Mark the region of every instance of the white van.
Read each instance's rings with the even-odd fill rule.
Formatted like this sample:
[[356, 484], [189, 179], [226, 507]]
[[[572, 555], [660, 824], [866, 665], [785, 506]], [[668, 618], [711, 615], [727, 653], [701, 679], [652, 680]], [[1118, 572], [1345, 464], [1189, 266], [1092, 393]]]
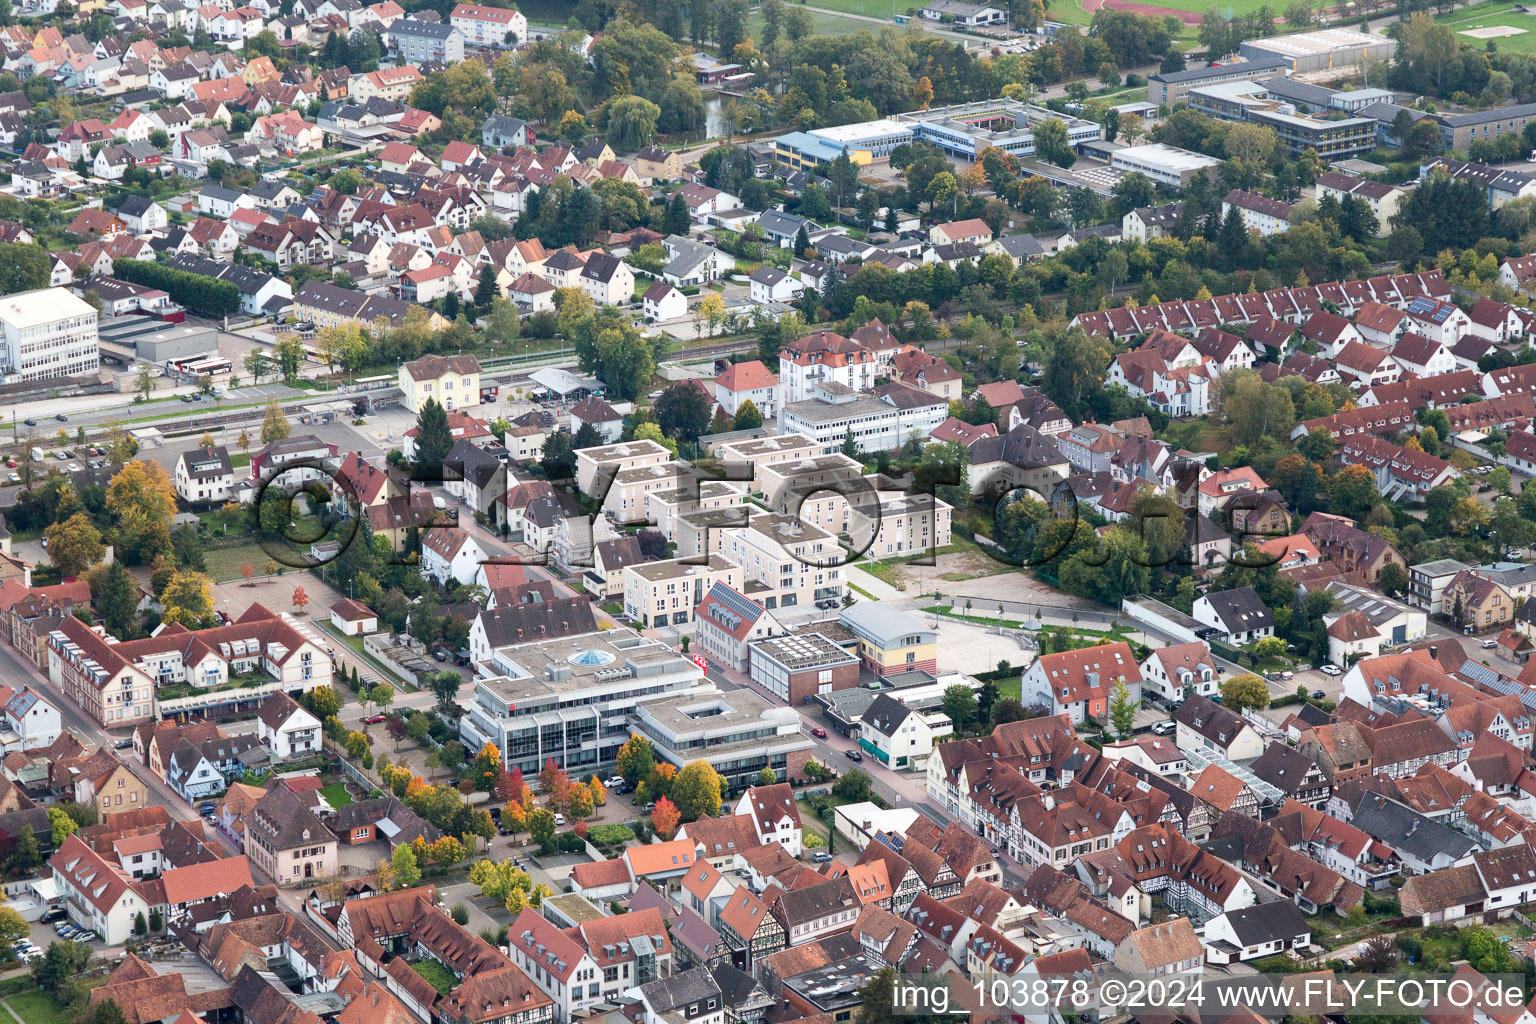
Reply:
[[46, 456], [44, 450], [39, 447], [32, 447], [30, 451], [31, 458], [35, 461], [42, 461]]

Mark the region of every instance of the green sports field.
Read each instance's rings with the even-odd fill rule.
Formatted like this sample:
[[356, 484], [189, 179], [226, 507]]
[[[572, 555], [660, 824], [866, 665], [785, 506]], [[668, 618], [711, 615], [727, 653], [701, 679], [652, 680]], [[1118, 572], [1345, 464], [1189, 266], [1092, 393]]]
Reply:
[[1524, 30], [1520, 34], [1497, 37], [1490, 39], [1500, 51], [1526, 53], [1536, 53], [1536, 17], [1518, 12], [1515, 4], [1506, 2], [1490, 2], [1463, 8], [1439, 20], [1457, 32], [1456, 41], [1480, 47], [1490, 40], [1462, 34], [1469, 30], [1504, 27]]

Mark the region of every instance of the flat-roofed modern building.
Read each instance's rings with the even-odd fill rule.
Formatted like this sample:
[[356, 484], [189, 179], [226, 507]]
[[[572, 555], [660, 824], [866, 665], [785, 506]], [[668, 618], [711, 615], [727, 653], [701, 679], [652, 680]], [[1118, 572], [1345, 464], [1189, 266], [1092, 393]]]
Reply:
[[893, 121], [912, 124], [914, 138], [929, 142], [962, 159], [975, 161], [986, 148], [995, 147], [1018, 157], [1034, 156], [1035, 151], [1033, 127], [1049, 119], [1060, 120], [1065, 124], [1069, 143], [1074, 147], [1101, 138], [1103, 129], [1096, 122], [1055, 112], [1046, 108], [1001, 98], [996, 100], [986, 100], [894, 115]]
[[727, 530], [721, 537], [721, 556], [740, 567], [743, 580], [742, 592], [770, 611], [841, 599], [844, 590], [841, 566], [845, 556], [835, 537], [794, 517], [772, 513], [762, 513], [751, 518], [748, 528]]
[[628, 719], [633, 730], [651, 741], [658, 758], [680, 768], [695, 760], [706, 759], [734, 790], [752, 786], [764, 767], [771, 768], [783, 779], [797, 771], [814, 744], [801, 733], [801, 716], [793, 708], [776, 706], [755, 692], [740, 689], [722, 693], [701, 693], [660, 698], [637, 704]]
[[488, 741], [499, 746], [507, 769], [518, 768], [531, 778], [550, 759], [575, 775], [614, 761], [618, 749], [630, 736], [629, 715], [640, 701], [684, 694], [709, 687], [702, 669], [685, 655], [628, 629], [614, 628], [603, 632], [496, 649], [483, 667], [496, 675], [476, 681], [475, 697], [460, 721], [460, 736], [468, 748], [478, 750]]
[[837, 147], [866, 151], [876, 158], [887, 157], [896, 146], [911, 142], [914, 136], [913, 124], [895, 119], [877, 119], [877, 120], [812, 130], [807, 134], [824, 140]]
[[1265, 57], [1241, 62], [1187, 69], [1183, 71], [1152, 75], [1148, 80], [1147, 101], [1158, 105], [1171, 106], [1184, 100], [1191, 89], [1226, 81], [1252, 81], [1286, 74], [1289, 64], [1278, 57]]
[[1367, 34], [1356, 29], [1331, 28], [1241, 41], [1239, 53], [1249, 61], [1267, 58], [1278, 58], [1285, 62], [1291, 72], [1298, 73], [1336, 69], [1359, 65], [1366, 57], [1389, 62], [1397, 50], [1397, 41], [1386, 36]]
[[796, 131], [773, 139], [773, 154], [775, 162], [792, 169], [809, 171], [829, 165], [845, 153], [854, 165], [863, 166], [872, 162], [870, 151], [843, 146], [804, 131]]
[[665, 447], [652, 440], [638, 440], [582, 449], [577, 452], [577, 487], [586, 495], [596, 498], [603, 498], [602, 494], [595, 492], [599, 475], [605, 471], [615, 474], [623, 470], [656, 465], [671, 461], [673, 456]]
[[95, 375], [100, 369], [97, 310], [64, 288], [46, 288], [0, 297], [0, 334], [5, 345], [0, 352], [0, 363], [7, 380], [28, 380]]
[[816, 440], [822, 453], [830, 454], [839, 450], [850, 431], [859, 450], [870, 452], [895, 450], [913, 435], [924, 440], [948, 415], [948, 401], [941, 396], [901, 384], [886, 384], [871, 394], [861, 394], [829, 382], [814, 389], [817, 397], [781, 406], [779, 420], [780, 431], [806, 434]]
[[692, 621], [694, 612], [715, 583], [722, 582], [737, 590], [742, 590], [742, 573], [739, 567], [717, 555], [712, 554], [702, 563], [681, 559], [651, 562], [625, 567], [624, 603], [625, 615], [649, 628], [686, 625]]
[[859, 659], [842, 646], [819, 633], [801, 633], [752, 642], [749, 646], [749, 675], [753, 682], [790, 705], [808, 703], [814, 695], [857, 687], [860, 678]]
[[1128, 147], [1114, 152], [1109, 159], [1112, 169], [1140, 172], [1155, 183], [1183, 189], [1202, 169], [1213, 173], [1222, 161], [1198, 153], [1159, 143], [1147, 145]]
[[[1365, 117], [1345, 117], [1330, 121], [1336, 110], [1327, 105], [1333, 91], [1300, 83], [1280, 88], [1275, 80], [1261, 82], [1244, 80], [1215, 83], [1190, 90], [1187, 97], [1189, 105], [1200, 112], [1220, 119], [1261, 124], [1272, 127], [1293, 158], [1312, 148], [1323, 160], [1337, 160], [1369, 152], [1376, 147], [1376, 120]], [[1300, 105], [1326, 111], [1328, 115], [1310, 116], [1296, 113], [1302, 95], [1312, 96], [1313, 103]]]

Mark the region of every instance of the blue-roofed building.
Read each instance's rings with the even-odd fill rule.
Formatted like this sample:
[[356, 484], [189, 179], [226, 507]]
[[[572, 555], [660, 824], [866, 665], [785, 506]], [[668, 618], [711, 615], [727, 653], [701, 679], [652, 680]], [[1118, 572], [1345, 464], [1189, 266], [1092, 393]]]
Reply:
[[795, 131], [773, 140], [775, 161], [780, 164], [798, 170], [810, 171], [829, 164], [845, 153], [854, 164], [861, 166], [869, 164], [873, 158], [871, 152], [845, 147], [803, 131]]

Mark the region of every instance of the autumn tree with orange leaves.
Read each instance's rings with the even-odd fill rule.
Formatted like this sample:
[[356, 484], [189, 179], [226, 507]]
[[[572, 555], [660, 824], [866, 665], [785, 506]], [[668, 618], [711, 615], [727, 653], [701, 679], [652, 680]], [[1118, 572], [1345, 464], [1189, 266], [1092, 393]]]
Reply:
[[681, 816], [675, 805], [665, 796], [660, 796], [652, 813], [652, 826], [656, 833], [666, 839], [671, 839], [681, 823]]

